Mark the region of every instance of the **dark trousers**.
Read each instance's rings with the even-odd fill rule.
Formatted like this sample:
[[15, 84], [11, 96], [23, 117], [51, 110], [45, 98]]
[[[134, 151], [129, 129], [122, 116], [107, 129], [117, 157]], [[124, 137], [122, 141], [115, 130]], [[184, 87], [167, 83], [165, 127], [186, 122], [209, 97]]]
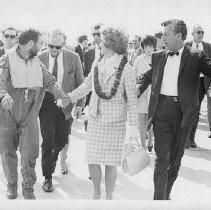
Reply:
[[206, 93], [205, 87], [204, 84], [204, 77], [200, 77], [199, 81], [198, 92], [199, 103], [198, 112], [193, 124], [191, 130], [190, 129], [190, 134], [187, 139], [187, 141], [194, 141], [195, 139], [195, 135], [197, 128], [199, 119], [199, 115], [201, 107], [202, 100], [203, 100]]
[[156, 157], [154, 173], [154, 200], [165, 200], [169, 199], [171, 191], [173, 184], [177, 177], [183, 155], [187, 136], [189, 132], [189, 128], [181, 128], [182, 113], [179, 102], [177, 98], [162, 96], [161, 94], [160, 97], [156, 115], [153, 123], [153, 127], [155, 142], [155, 149]]
[[51, 93], [47, 92], [46, 92], [44, 100], [39, 114], [40, 120], [40, 124], [41, 132], [43, 140], [41, 147], [42, 149], [42, 157], [41, 161], [43, 176], [48, 177], [50, 178], [52, 173], [54, 173], [55, 168], [59, 153], [68, 142], [69, 129], [71, 120], [66, 120], [61, 108], [57, 107], [54, 101], [53, 95]]

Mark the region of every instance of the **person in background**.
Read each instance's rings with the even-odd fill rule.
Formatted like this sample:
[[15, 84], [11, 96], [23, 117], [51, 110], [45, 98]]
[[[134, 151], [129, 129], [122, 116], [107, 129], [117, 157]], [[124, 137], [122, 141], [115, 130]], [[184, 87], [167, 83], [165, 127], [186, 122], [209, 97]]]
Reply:
[[[195, 148], [198, 146], [195, 142], [195, 135], [199, 119], [199, 115], [201, 107], [202, 100], [204, 99], [205, 94], [207, 94], [207, 115], [209, 127], [209, 133], [208, 137], [211, 138], [211, 94], [210, 96], [211, 90], [211, 82], [210, 78], [205, 75], [201, 74], [200, 73], [200, 78], [198, 86], [198, 92], [199, 104], [198, 113], [196, 118], [193, 124], [191, 129], [190, 134], [187, 139], [186, 148], [193, 147], [191, 148]], [[191, 42], [187, 42], [186, 45], [202, 51], [203, 51], [206, 57], [210, 59], [211, 59], [211, 44], [203, 41], [204, 35], [204, 29], [199, 25], [194, 25], [192, 29], [192, 33], [193, 39]]]
[[[153, 145], [153, 136], [152, 127], [147, 133], [147, 115], [148, 111], [149, 99], [151, 91], [151, 87], [148, 87], [147, 89], [138, 100], [138, 106], [139, 120], [138, 124], [141, 142], [143, 148], [146, 149], [146, 137], [148, 134], [148, 142], [147, 147], [150, 152], [152, 151]], [[136, 78], [137, 76], [137, 83], [140, 76], [148, 70], [150, 69], [151, 58], [152, 54], [156, 49], [157, 41], [155, 37], [153, 36], [148, 35], [142, 39], [141, 45], [144, 51], [144, 53], [138, 56], [134, 62], [133, 69], [134, 67]]]
[[3, 45], [4, 46], [0, 47], [0, 57], [6, 53], [6, 52], [12, 48], [17, 44], [18, 36], [18, 32], [15, 28], [11, 27], [7, 28], [2, 31], [2, 37]]
[[157, 31], [159, 32], [155, 33], [155, 37], [157, 38], [157, 45], [156, 50], [161, 50], [165, 48], [165, 47], [162, 41], [162, 34], [163, 36], [162, 31]]
[[133, 49], [129, 52], [128, 56], [128, 60], [129, 64], [133, 66], [134, 62], [138, 55], [141, 55], [143, 52], [143, 50], [141, 46], [141, 36], [136, 35], [135, 37], [134, 35], [133, 44]]
[[[90, 73], [82, 85], [72, 92], [68, 94], [72, 102], [75, 102], [86, 95], [92, 90], [92, 94], [89, 106], [89, 121], [87, 130], [86, 151], [86, 160], [88, 164], [89, 170], [94, 187], [93, 199], [100, 199], [101, 195], [101, 183], [102, 175], [101, 166], [105, 166], [105, 175], [106, 199], [111, 199], [114, 191], [117, 175], [117, 166], [120, 166], [122, 160], [126, 130], [126, 119], [131, 127], [129, 137], [137, 138], [138, 134], [137, 121], [138, 123], [136, 87], [136, 82], [135, 75], [132, 68], [127, 61], [127, 48], [128, 40], [126, 35], [118, 29], [109, 27], [102, 30], [101, 37], [101, 52], [104, 56], [94, 62], [92, 69]], [[128, 109], [128, 120], [127, 117], [127, 111]]]
[[78, 44], [75, 48], [75, 52], [80, 56], [80, 61], [81, 59], [82, 66], [84, 66], [83, 62], [84, 63], [83, 59], [84, 61], [84, 53], [88, 48], [88, 37], [86, 35], [82, 35], [78, 37]]

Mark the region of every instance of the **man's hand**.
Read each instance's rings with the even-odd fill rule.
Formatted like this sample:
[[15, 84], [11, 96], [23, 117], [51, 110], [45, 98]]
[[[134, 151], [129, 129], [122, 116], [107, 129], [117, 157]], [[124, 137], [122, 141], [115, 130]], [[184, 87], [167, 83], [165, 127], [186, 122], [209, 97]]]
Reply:
[[3, 108], [7, 110], [10, 110], [12, 107], [14, 103], [14, 102], [11, 96], [7, 94], [8, 95], [5, 95], [2, 99], [1, 103]]
[[82, 114], [82, 108], [78, 106], [76, 106], [74, 110], [74, 116], [76, 119], [80, 117]]

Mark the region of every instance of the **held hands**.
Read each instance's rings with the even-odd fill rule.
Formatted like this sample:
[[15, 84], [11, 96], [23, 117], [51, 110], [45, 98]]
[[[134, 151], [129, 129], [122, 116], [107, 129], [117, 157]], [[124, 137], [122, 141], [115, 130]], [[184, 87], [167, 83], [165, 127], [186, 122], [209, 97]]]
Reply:
[[57, 106], [60, 107], [66, 108], [69, 104], [70, 103], [70, 99], [67, 95], [67, 97], [65, 97], [62, 99], [58, 99], [57, 102]]
[[14, 103], [14, 102], [11, 96], [7, 94], [8, 95], [5, 95], [2, 99], [1, 103], [3, 108], [7, 110], [10, 110], [12, 107]]

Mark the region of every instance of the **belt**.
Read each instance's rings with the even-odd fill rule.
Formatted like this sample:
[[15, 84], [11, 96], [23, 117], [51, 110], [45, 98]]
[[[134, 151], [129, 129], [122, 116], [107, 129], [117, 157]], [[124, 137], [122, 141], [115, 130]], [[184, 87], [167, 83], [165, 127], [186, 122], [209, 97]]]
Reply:
[[161, 94], [160, 93], [160, 98], [165, 98], [167, 100], [175, 101], [175, 102], [179, 101], [179, 100], [178, 96], [169, 96]]

